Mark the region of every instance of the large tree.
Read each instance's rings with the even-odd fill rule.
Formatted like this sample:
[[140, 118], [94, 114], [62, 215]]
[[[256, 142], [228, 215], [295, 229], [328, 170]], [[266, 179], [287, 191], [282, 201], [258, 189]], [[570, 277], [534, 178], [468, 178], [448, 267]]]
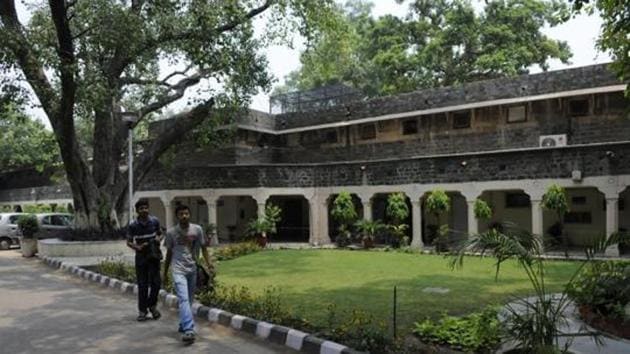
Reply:
[[[31, 18], [28, 24], [20, 22], [14, 0], [1, 0], [0, 7], [0, 65], [4, 72], [18, 72], [20, 79], [31, 88], [50, 122], [59, 147], [67, 178], [72, 191], [78, 225], [100, 228], [105, 232], [117, 226], [118, 216], [126, 210], [127, 193], [126, 172], [122, 168], [128, 128], [119, 113], [122, 106], [136, 113], [141, 122], [164, 110], [183, 98], [187, 90], [197, 88], [200, 99], [189, 101], [185, 110], [169, 116], [174, 122], [170, 129], [146, 146], [136, 158], [134, 180], [136, 184], [142, 180], [164, 152], [207, 119], [215, 119], [223, 108], [243, 106], [252, 94], [270, 84], [266, 59], [258, 49], [297, 30], [308, 39], [317, 27], [331, 24], [328, 12], [332, 1], [287, 0], [189, 1], [167, 0], [146, 1], [140, 0], [52, 0], [35, 3], [30, 9]], [[76, 128], [80, 121], [94, 134], [89, 140], [92, 151], [83, 153]], [[268, 28], [263, 37], [254, 35], [253, 20], [264, 15], [268, 18]], [[172, 72], [160, 72], [165, 63], [171, 64]]]
[[421, 0], [409, 1], [409, 14], [404, 20], [390, 15], [375, 19], [370, 16], [370, 6], [366, 1], [354, 0], [347, 3], [345, 7], [338, 7], [336, 15], [347, 29], [341, 37], [336, 33], [324, 34], [317, 39], [313, 46], [306, 49], [301, 56], [302, 67], [289, 75], [285, 90], [307, 89], [324, 84], [343, 82], [360, 89], [370, 96], [400, 93], [430, 87], [450, 85], [477, 80], [527, 73], [529, 68], [534, 65], [547, 70], [549, 60], [554, 59], [567, 63], [572, 53], [565, 42], [552, 39], [541, 33], [544, 27], [557, 25], [568, 18], [568, 4], [555, 0], [486, 0], [484, 9], [478, 13], [468, 0]]

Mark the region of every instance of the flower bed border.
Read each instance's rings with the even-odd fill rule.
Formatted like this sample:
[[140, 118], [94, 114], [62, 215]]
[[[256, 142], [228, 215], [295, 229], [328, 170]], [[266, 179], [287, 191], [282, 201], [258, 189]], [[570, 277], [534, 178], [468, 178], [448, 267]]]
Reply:
[[[217, 323], [224, 326], [253, 335], [264, 340], [289, 347], [300, 352], [326, 354], [356, 354], [361, 353], [343, 345], [317, 337], [301, 331], [235, 314], [216, 308], [211, 308], [196, 302], [192, 306], [193, 313], [197, 318], [213, 323]], [[81, 267], [67, 264], [54, 257], [40, 256], [40, 259], [50, 266], [84, 279], [118, 291], [124, 294], [137, 294], [138, 290], [137, 285], [81, 268]], [[161, 288], [158, 299], [167, 307], [171, 309], [177, 309], [178, 301], [177, 296]]]
[[630, 322], [624, 327], [625, 322], [620, 319], [612, 319], [603, 317], [594, 312], [589, 306], [583, 305], [578, 307], [578, 310], [582, 318], [586, 323], [594, 328], [607, 334], [610, 334], [627, 340], [630, 339]]

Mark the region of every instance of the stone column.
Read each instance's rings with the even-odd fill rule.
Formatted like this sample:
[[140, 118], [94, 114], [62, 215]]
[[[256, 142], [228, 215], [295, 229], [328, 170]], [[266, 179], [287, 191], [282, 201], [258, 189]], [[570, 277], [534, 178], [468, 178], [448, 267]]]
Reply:
[[259, 218], [264, 216], [265, 214], [265, 209], [268, 196], [264, 195], [255, 195], [252, 197], [256, 200], [257, 206], [257, 215]]
[[543, 237], [544, 233], [543, 228], [543, 217], [542, 198], [536, 199], [531, 198], [532, 216], [532, 234], [536, 237], [538, 237], [541, 244], [541, 253], [544, 253]]
[[467, 199], [468, 217], [468, 234], [470, 235], [474, 235], [478, 233], [479, 232], [478, 221], [475, 215], [474, 208], [476, 198], [471, 200]]
[[418, 249], [422, 248], [423, 246], [422, 236], [423, 232], [422, 227], [422, 215], [421, 204], [419, 200], [412, 200], [411, 203], [412, 209], [411, 207], [412, 223], [412, 233], [411, 247]]
[[213, 196], [204, 196], [203, 198], [206, 203], [207, 207], [208, 217], [208, 223], [217, 226], [217, 211], [216, 198]]
[[359, 197], [363, 206], [363, 219], [371, 221], [372, 219], [372, 206], [371, 202], [372, 196], [368, 194], [369, 195], [363, 194], [358, 194]]
[[326, 198], [319, 201], [317, 204], [320, 210], [319, 215], [319, 237], [318, 237], [320, 244], [330, 244], [331, 240], [329, 234], [328, 206], [328, 199]]
[[[606, 197], [606, 237], [608, 238], [614, 233], [618, 232], [618, 199], [618, 195], [614, 197]], [[605, 255], [615, 257], [619, 257], [619, 252], [618, 245], [616, 244], [608, 247], [605, 251]]]
[[164, 227], [169, 228], [173, 227], [175, 224], [175, 218], [174, 211], [172, 207], [172, 198], [171, 198], [167, 196], [162, 196], [164, 197], [160, 197], [160, 199], [164, 206], [165, 210], [165, 218], [164, 223], [165, 221]]
[[309, 238], [308, 242], [312, 245], [315, 244], [319, 244], [318, 236], [320, 232], [320, 225], [319, 221], [320, 215], [319, 204], [315, 198], [313, 198], [308, 200], [309, 210]]

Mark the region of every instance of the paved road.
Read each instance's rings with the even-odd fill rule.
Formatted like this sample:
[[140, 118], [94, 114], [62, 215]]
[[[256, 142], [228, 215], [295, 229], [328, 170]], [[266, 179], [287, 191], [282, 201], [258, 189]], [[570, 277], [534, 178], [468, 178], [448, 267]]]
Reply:
[[164, 310], [162, 318], [158, 321], [136, 322], [135, 298], [112, 291], [73, 277], [48, 267], [35, 258], [25, 259], [16, 250], [0, 251], [0, 353], [131, 353], [236, 353], [293, 353], [291, 349], [266, 342], [231, 330], [222, 326], [205, 324], [198, 326], [199, 338], [192, 346], [184, 346], [177, 332], [177, 314], [173, 311]]

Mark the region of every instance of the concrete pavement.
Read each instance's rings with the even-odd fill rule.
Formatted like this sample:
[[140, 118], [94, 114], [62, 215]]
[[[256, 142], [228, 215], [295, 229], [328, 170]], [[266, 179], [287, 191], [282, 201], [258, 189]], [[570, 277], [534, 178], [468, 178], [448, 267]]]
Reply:
[[18, 250], [0, 251], [0, 353], [127, 353], [131, 352], [160, 353], [295, 353], [291, 349], [240, 333], [219, 325], [198, 324], [199, 339], [192, 345], [185, 347], [176, 331], [178, 321], [176, 312], [164, 309], [162, 318], [158, 321], [136, 322], [136, 304], [135, 297], [120, 294], [86, 281], [72, 277], [58, 270], [52, 270], [35, 258], [28, 259], [22, 258]]

